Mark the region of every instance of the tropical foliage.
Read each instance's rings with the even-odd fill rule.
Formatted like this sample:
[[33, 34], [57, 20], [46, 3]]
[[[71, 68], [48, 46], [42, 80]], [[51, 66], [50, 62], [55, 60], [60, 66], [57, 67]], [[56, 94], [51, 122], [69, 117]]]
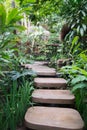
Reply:
[[[87, 1], [85, 0], [1, 0], [0, 3], [0, 129], [7, 130], [16, 130], [17, 126], [22, 124], [24, 115], [26, 110], [31, 104], [31, 95], [33, 88], [33, 84], [32, 80], [36, 74], [21, 67], [22, 64], [31, 62], [31, 60], [50, 60], [51, 65], [59, 59], [62, 58], [71, 58], [71, 65], [66, 66], [61, 69], [62, 73], [64, 73], [64, 77], [69, 81], [69, 87], [75, 95], [76, 99], [76, 107], [82, 116], [84, 120], [86, 128], [87, 130]], [[25, 13], [27, 20], [30, 20], [30, 24], [35, 28], [27, 35], [25, 32], [27, 28], [23, 26], [21, 26], [21, 22], [24, 18]], [[70, 29], [68, 33], [62, 41], [60, 39], [60, 35], [62, 27], [64, 24], [68, 25]], [[47, 35], [44, 30], [49, 32], [49, 36], [45, 38]], [[53, 48], [52, 44], [56, 44], [58, 46]]]
[[9, 92], [10, 93], [6, 92], [5, 88], [2, 87], [2, 92], [0, 92], [0, 104], [1, 102], [0, 107], [0, 129], [7, 130], [7, 129], [12, 130], [16, 130], [17, 126], [23, 125], [22, 124], [22, 120], [23, 122], [24, 115], [27, 109], [31, 104], [30, 97], [31, 99], [31, 93], [33, 89], [32, 83], [31, 85], [28, 81], [24, 81], [24, 84], [22, 81], [22, 83], [19, 87], [18, 89], [17, 86], [18, 85], [17, 81], [14, 81], [12, 85], [12, 87], [9, 91]]
[[[61, 7], [61, 13], [60, 13], [62, 16], [66, 21], [67, 24], [68, 22], [69, 27], [70, 25], [71, 30], [67, 36], [65, 42], [64, 40], [64, 44], [66, 47], [66, 53], [69, 48], [70, 50], [71, 44], [72, 42], [72, 49], [70, 53], [72, 54], [73, 52], [73, 48], [75, 51], [75, 47], [77, 51], [76, 53], [78, 53], [80, 50], [80, 52], [86, 48], [87, 48], [87, 2], [84, 0], [67, 0], [65, 1], [64, 1]], [[75, 39], [73, 38], [76, 37]], [[75, 40], [76, 39], [78, 40]]]
[[72, 66], [67, 66], [62, 68], [61, 71], [64, 72], [65, 75], [69, 77], [66, 78], [69, 79], [69, 86], [71, 86], [71, 88], [70, 88], [75, 95], [76, 99], [76, 108], [78, 109], [82, 116], [85, 122], [86, 128], [87, 126], [87, 117], [86, 119], [87, 115], [86, 117], [87, 113], [87, 51], [80, 53], [77, 57], [77, 59], [73, 62]]
[[9, 6], [9, 2], [7, 6], [6, 1], [2, 1], [6, 3], [3, 4], [1, 1], [0, 6], [0, 129], [6, 130], [10, 129], [11, 130], [15, 130], [20, 123], [22, 124], [23, 119], [25, 112], [27, 108], [30, 104], [30, 100], [31, 94], [33, 87], [31, 77], [31, 75], [35, 75], [33, 72], [24, 70], [25, 69], [21, 68], [21, 62], [23, 62], [19, 59], [21, 58], [19, 54], [20, 53], [18, 47], [17, 49], [17, 44], [19, 40], [19, 36], [18, 36], [17, 32], [24, 31], [25, 29], [25, 27], [21, 26], [19, 23], [23, 17], [22, 13], [24, 12], [19, 8], [12, 8], [11, 6], [8, 8], [6, 8], [6, 6], [8, 7]]

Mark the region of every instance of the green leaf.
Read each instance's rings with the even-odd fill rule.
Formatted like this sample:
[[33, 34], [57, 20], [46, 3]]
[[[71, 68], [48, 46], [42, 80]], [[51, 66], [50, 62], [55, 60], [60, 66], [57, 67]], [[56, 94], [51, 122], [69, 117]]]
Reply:
[[23, 16], [19, 14], [21, 14], [21, 12], [18, 12], [20, 11], [16, 8], [14, 8], [9, 12], [8, 13], [6, 25], [7, 23], [7, 25], [18, 21], [22, 18], [23, 18]]
[[80, 35], [83, 36], [84, 35], [84, 31], [83, 28], [80, 28]]
[[81, 52], [80, 57], [83, 61], [87, 62], [87, 55], [83, 53], [82, 54]]
[[73, 85], [79, 82], [86, 81], [87, 81], [87, 77], [86, 77], [82, 75], [78, 75], [76, 78], [72, 79], [71, 84]]
[[72, 24], [71, 28], [73, 29], [75, 27], [75, 23], [73, 24]]
[[26, 29], [26, 27], [18, 25], [19, 26], [15, 25], [15, 28], [21, 31], [27, 30]]
[[78, 89], [80, 89], [87, 88], [87, 83], [80, 83], [78, 84], [77, 84], [73, 87], [72, 92], [74, 92]]
[[79, 50], [80, 44], [79, 42], [74, 48], [72, 53], [74, 56], [74, 52], [75, 53]]
[[2, 63], [6, 62], [4, 63], [9, 63], [9, 60], [8, 59], [0, 58], [0, 62], [4, 62]]
[[28, 4], [27, 3], [29, 4], [34, 3], [37, 1], [35, 0], [18, 0], [23, 2], [20, 3], [24, 4]]
[[83, 69], [79, 69], [79, 70], [81, 73], [82, 74], [86, 76], [87, 76], [87, 71]]
[[22, 19], [24, 17], [20, 15], [17, 15], [13, 20], [13, 22], [16, 22]]
[[71, 52], [74, 46], [78, 41], [79, 40], [79, 36], [75, 36], [73, 39], [71, 47], [69, 53]]
[[18, 12], [17, 8], [13, 8], [10, 12], [8, 12], [7, 20], [7, 24], [12, 23], [10, 22], [14, 19]]
[[6, 11], [4, 5], [0, 4], [0, 29], [5, 25], [6, 21]]
[[74, 46], [75, 43], [78, 42], [79, 36], [75, 36], [72, 42], [72, 46]]
[[83, 11], [81, 11], [84, 17], [86, 16], [86, 13]]
[[37, 1], [35, 0], [29, 0], [30, 3], [35, 2]]
[[16, 71], [12, 71], [11, 74], [12, 80], [16, 80], [21, 77], [28, 76], [26, 75], [32, 76], [30, 75], [35, 76], [36, 76], [36, 73], [34, 71], [30, 70], [26, 71], [25, 69], [22, 73], [20, 73]]
[[80, 30], [80, 26], [78, 26], [77, 28], [77, 32], [78, 34]]
[[86, 30], [86, 25], [84, 24], [82, 24], [82, 26], [84, 30], [85, 32]]

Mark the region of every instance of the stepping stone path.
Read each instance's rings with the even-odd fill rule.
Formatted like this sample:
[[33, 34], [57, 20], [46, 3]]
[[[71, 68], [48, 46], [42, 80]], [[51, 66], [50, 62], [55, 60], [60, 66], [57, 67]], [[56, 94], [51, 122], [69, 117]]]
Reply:
[[[67, 85], [67, 81], [65, 79], [61, 78], [54, 77], [50, 77], [52, 73], [52, 71], [54, 71], [56, 70], [48, 67], [49, 66], [44, 66], [48, 64], [42, 64], [46, 62], [38, 62], [40, 61], [36, 62], [32, 65], [26, 64], [28, 65], [25, 65], [26, 68], [34, 70], [37, 74], [37, 75], [42, 76], [50, 76], [48, 77], [36, 77], [34, 80], [34, 84], [36, 89], [33, 91], [32, 96], [32, 101], [36, 103], [41, 103], [42, 106], [36, 106], [30, 107], [27, 111], [25, 115], [25, 126], [30, 129], [39, 130], [83, 130], [84, 126], [84, 123], [79, 113], [79, 112], [72, 108], [52, 107], [53, 106], [46, 107], [48, 106], [44, 107], [43, 108], [43, 104], [60, 104], [64, 105], [70, 104], [74, 104], [75, 100], [75, 99], [74, 95], [69, 91], [71, 90], [66, 90]], [[50, 74], [48, 74], [49, 72]], [[51, 73], [50, 72], [51, 70]]]

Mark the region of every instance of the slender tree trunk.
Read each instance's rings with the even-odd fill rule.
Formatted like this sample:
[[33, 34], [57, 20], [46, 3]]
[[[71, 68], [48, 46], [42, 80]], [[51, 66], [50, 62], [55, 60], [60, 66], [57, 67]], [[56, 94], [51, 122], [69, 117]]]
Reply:
[[16, 1], [12, 0], [11, 4], [14, 9], [15, 7], [15, 2]]

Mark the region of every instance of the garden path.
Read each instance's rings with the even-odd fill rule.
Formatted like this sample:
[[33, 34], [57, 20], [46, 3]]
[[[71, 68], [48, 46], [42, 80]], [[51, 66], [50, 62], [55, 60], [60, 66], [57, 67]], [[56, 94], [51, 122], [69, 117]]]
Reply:
[[84, 126], [84, 123], [80, 115], [77, 110], [74, 109], [74, 105], [75, 99], [74, 95], [69, 91], [71, 90], [67, 90], [67, 82], [65, 79], [57, 77], [56, 71], [54, 68], [50, 68], [48, 67], [46, 62], [37, 62], [32, 65], [29, 64], [25, 65], [26, 68], [34, 70], [37, 74], [38, 78], [37, 76], [34, 80], [34, 83], [35, 89], [32, 94], [32, 100], [35, 104], [35, 106], [29, 108], [26, 113], [25, 116], [25, 126], [30, 129], [39, 130], [82, 130]]

